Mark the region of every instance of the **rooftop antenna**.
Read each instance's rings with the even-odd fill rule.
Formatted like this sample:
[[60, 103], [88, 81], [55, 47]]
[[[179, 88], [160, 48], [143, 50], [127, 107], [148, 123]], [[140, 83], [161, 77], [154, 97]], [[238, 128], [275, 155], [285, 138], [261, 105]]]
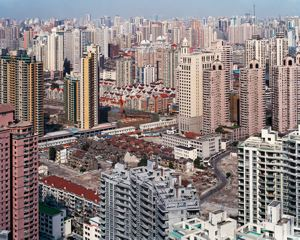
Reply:
[[253, 32], [254, 36], [256, 33], [256, 6], [257, 5], [253, 4]]

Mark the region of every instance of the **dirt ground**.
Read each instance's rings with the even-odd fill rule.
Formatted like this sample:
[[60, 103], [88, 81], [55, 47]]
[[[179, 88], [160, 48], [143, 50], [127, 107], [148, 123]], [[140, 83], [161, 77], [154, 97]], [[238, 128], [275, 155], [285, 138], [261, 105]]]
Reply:
[[237, 157], [229, 156], [228, 155], [221, 163], [221, 167], [223, 171], [225, 174], [229, 172], [231, 176], [229, 177], [229, 181], [226, 187], [219, 192], [212, 196], [211, 197], [208, 201], [202, 204], [202, 213], [206, 213], [210, 211], [214, 211], [220, 209], [225, 210], [232, 216], [236, 216], [238, 212], [238, 181], [237, 168], [238, 162]]

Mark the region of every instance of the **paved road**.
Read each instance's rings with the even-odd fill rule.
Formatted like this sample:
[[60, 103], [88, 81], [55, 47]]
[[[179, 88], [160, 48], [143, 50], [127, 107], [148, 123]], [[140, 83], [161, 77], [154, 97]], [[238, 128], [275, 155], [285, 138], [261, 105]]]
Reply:
[[227, 183], [227, 179], [225, 174], [221, 169], [219, 165], [219, 164], [222, 160], [223, 159], [230, 154], [231, 150], [228, 150], [214, 157], [210, 160], [211, 167], [212, 167], [215, 174], [218, 180], [218, 182], [216, 186], [202, 194], [200, 197], [201, 203], [205, 202], [206, 201], [214, 194], [218, 192], [223, 189], [226, 185]]

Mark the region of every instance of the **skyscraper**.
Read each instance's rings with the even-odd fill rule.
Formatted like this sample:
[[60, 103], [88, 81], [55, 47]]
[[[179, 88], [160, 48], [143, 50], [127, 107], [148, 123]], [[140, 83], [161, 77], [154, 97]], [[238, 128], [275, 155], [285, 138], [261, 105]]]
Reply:
[[177, 69], [178, 89], [179, 95], [178, 99], [179, 105], [179, 128], [181, 132], [196, 132], [200, 133], [202, 131], [203, 117], [203, 70], [210, 69], [215, 59], [215, 52], [205, 51], [197, 53], [189, 53], [189, 47], [187, 39], [185, 39], [182, 44], [180, 56], [180, 60], [179, 65]]
[[116, 84], [118, 87], [122, 87], [126, 86], [131, 85], [134, 83], [134, 75], [133, 58], [132, 60], [131, 56], [123, 56], [116, 60]]
[[252, 37], [252, 39], [246, 41], [245, 44], [245, 64], [248, 65], [253, 60], [257, 60], [262, 68], [266, 68], [267, 62], [267, 61], [269, 58], [269, 43], [268, 39], [262, 39], [258, 36], [256, 35]]
[[74, 30], [69, 30], [64, 32], [64, 45], [63, 43], [64, 51], [64, 61], [65, 59], [69, 61], [70, 61], [70, 66], [72, 71], [78, 73], [82, 72], [81, 71], [81, 58], [82, 54], [81, 43], [81, 33], [80, 29], [72, 29]]
[[288, 57], [284, 58], [282, 66], [275, 66], [273, 69], [273, 94], [272, 105], [273, 103], [272, 112], [272, 125], [275, 130], [281, 132], [281, 133], [286, 132], [291, 129], [295, 129], [299, 123], [300, 117], [300, 99], [299, 95], [300, 91], [300, 53], [297, 58], [297, 64], [292, 57]]
[[265, 105], [265, 70], [260, 66], [258, 61], [254, 60], [248, 64], [245, 68], [241, 69], [240, 86], [240, 121], [241, 127], [243, 127], [246, 133], [250, 136], [254, 134], [259, 133], [261, 129], [265, 127], [266, 120]]
[[269, 60], [270, 84], [269, 82], [270, 87], [273, 87], [274, 81], [277, 81], [274, 78], [274, 71], [277, 65], [278, 66], [282, 66], [283, 64], [283, 59], [288, 56], [289, 53], [288, 48], [288, 40], [285, 36], [284, 33], [278, 33], [275, 35], [277, 36], [270, 39]]
[[14, 110], [12, 105], [8, 104], [0, 104], [0, 111], [0, 162], [1, 162], [0, 169], [0, 229], [10, 231], [13, 240], [28, 239], [39, 240], [38, 232], [39, 228], [38, 225], [38, 151], [37, 147], [38, 141], [38, 137], [34, 132], [32, 124], [28, 122], [22, 122], [14, 123]]
[[43, 63], [36, 61], [34, 57], [30, 57], [24, 52], [18, 51], [20, 52], [12, 52], [11, 55], [4, 55], [0, 57], [0, 103], [9, 103], [13, 105], [15, 109], [15, 115], [16, 119], [33, 123], [34, 132], [41, 136], [44, 134], [44, 119], [43, 102], [44, 90], [43, 67]]
[[300, 223], [299, 206], [299, 193], [298, 189], [300, 176], [299, 176], [297, 163], [299, 158], [300, 135], [300, 128], [297, 130], [288, 134], [282, 138], [278, 137], [278, 132], [273, 131], [270, 129], [262, 129], [260, 137], [251, 137], [239, 145], [238, 152], [238, 171], [239, 185], [238, 189], [239, 195], [239, 223], [241, 224], [261, 222], [268, 217], [267, 212], [267, 208], [270, 203], [275, 200], [280, 202], [283, 207], [283, 214], [288, 214], [295, 217], [295, 226], [299, 227]]
[[101, 239], [155, 239], [160, 240], [167, 239], [168, 233], [172, 228], [172, 224], [185, 219], [191, 218], [199, 213], [199, 200], [195, 189], [190, 186], [184, 187], [181, 183], [181, 176], [174, 173], [174, 170], [157, 166], [152, 162], [148, 162], [148, 166], [135, 168], [129, 170], [125, 169], [123, 165], [117, 164], [112, 173], [102, 173], [100, 185], [100, 200], [101, 198], [100, 209]]
[[211, 70], [205, 70], [203, 76], [203, 131], [205, 134], [214, 133], [216, 129], [220, 126], [226, 126], [230, 121], [230, 112], [229, 108], [230, 102], [230, 81], [226, 74], [226, 70], [224, 69], [224, 65], [219, 61], [215, 61], [212, 65]]
[[80, 76], [77, 76], [74, 74], [70, 75], [66, 75], [65, 79], [64, 80], [64, 103], [66, 120], [71, 124], [75, 125], [80, 123]]
[[90, 129], [98, 125], [99, 98], [99, 46], [92, 45], [87, 47], [87, 52], [81, 61], [81, 70], [80, 93], [80, 111], [81, 129]]
[[61, 72], [63, 71], [64, 59], [64, 49], [63, 47], [64, 43], [64, 39], [63, 32], [59, 31], [57, 30], [59, 29], [54, 28], [51, 33], [48, 37], [47, 50], [47, 64], [48, 62], [47, 70], [53, 73], [53, 72], [57, 71]]

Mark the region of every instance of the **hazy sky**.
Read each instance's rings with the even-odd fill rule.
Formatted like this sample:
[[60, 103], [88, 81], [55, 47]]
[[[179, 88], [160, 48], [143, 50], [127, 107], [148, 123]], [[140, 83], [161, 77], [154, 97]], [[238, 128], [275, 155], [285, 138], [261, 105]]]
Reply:
[[42, 17], [40, 18], [56, 17], [60, 18], [65, 17], [76, 17], [81, 16], [87, 13], [91, 13], [92, 17], [96, 18], [104, 15], [108, 15], [112, 16], [117, 14], [125, 17], [142, 15], [148, 17], [158, 15], [163, 18], [193, 16], [224, 15], [228, 16], [241, 14], [252, 11], [253, 4], [255, 2], [258, 16], [300, 15], [300, 0], [0, 0], [0, 17], [13, 17], [19, 19], [31, 17]]

